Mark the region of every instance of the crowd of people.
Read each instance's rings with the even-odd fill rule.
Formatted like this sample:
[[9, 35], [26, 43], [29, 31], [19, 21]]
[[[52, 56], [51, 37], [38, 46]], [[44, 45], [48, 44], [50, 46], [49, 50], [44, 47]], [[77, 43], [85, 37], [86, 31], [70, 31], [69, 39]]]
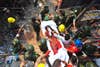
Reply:
[[[20, 67], [96, 67], [100, 67], [99, 60], [100, 62], [100, 47], [99, 49], [100, 43], [100, 24], [100, 20], [86, 21], [84, 23], [80, 22], [81, 23], [76, 23], [76, 15], [71, 15], [68, 20], [68, 18], [65, 11], [60, 9], [59, 9], [61, 4], [61, 0], [59, 0], [59, 3], [55, 7], [54, 13], [50, 13], [50, 11], [49, 6], [44, 6], [44, 8], [37, 17], [33, 17], [31, 20], [31, 23], [26, 24], [22, 27], [19, 27], [19, 29], [18, 33], [14, 39], [13, 42], [13, 47], [12, 56], [7, 57], [6, 62], [6, 63], [10, 64], [14, 62], [15, 61], [19, 61], [20, 59]], [[27, 63], [31, 63], [29, 62], [30, 60], [32, 65], [31, 66]], [[24, 43], [22, 41], [23, 39]], [[93, 33], [94, 32], [96, 33]]]

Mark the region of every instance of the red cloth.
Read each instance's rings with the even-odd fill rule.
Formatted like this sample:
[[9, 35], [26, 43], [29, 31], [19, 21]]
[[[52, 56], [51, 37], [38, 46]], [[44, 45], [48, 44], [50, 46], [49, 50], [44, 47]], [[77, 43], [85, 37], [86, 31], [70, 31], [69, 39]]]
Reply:
[[61, 43], [59, 41], [53, 34], [53, 32], [51, 37], [50, 37], [49, 32], [50, 31], [46, 31], [45, 34], [48, 38], [50, 38], [50, 44], [51, 47], [55, 55], [58, 51], [58, 49], [62, 47]]
[[55, 55], [58, 51], [58, 48], [59, 50], [62, 46], [60, 42], [59, 43], [58, 39], [52, 36], [51, 41], [50, 39], [50, 44], [52, 49]]
[[67, 67], [73, 67], [73, 65], [72, 64], [68, 64]]
[[48, 50], [45, 54], [46, 56], [47, 57], [51, 51]]
[[69, 52], [74, 53], [78, 52], [79, 50], [73, 43], [71, 44], [70, 45], [68, 48], [66, 48]]

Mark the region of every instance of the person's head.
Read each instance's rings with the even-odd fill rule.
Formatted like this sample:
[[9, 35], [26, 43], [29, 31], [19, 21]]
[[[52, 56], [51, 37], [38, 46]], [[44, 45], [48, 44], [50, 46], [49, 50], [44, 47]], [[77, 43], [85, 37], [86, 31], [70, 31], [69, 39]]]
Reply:
[[68, 34], [65, 35], [65, 40], [69, 40], [70, 39], [70, 35]]
[[49, 19], [52, 20], [54, 19], [54, 16], [51, 12], [49, 15]]
[[58, 29], [60, 33], [64, 33], [66, 29], [65, 25], [64, 24], [60, 24], [58, 27]]
[[47, 49], [48, 51], [46, 39], [42, 38], [41, 37], [40, 44], [42, 45], [39, 45], [40, 49], [43, 53], [46, 53]]
[[44, 28], [49, 31], [49, 28], [52, 32], [54, 30], [50, 27], [52, 26], [50, 26], [49, 25]]
[[49, 7], [48, 6], [44, 6], [44, 11], [45, 13], [49, 13]]
[[35, 22], [36, 20], [36, 18], [34, 16], [32, 19], [32, 22]]
[[72, 56], [71, 59], [72, 64], [77, 64], [77, 57], [76, 56]]
[[61, 60], [60, 59], [56, 59], [53, 64], [52, 67], [61, 67]]
[[64, 16], [65, 16], [65, 11], [64, 10], [60, 10], [61, 15]]
[[45, 67], [45, 64], [44, 63], [40, 63], [39, 62], [38, 67]]

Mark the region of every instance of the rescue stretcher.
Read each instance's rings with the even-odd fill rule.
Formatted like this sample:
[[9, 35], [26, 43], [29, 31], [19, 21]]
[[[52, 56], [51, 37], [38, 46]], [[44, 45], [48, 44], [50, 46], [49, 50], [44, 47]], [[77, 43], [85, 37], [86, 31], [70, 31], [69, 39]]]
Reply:
[[[46, 36], [47, 40], [47, 45], [49, 52], [50, 50], [49, 57], [50, 58], [48, 58], [51, 65], [53, 64], [56, 59], [60, 59], [67, 62], [68, 64], [69, 57], [66, 49], [65, 49], [63, 44], [62, 41], [55, 36], [51, 38], [51, 42], [49, 38], [49, 37], [45, 35], [45, 34], [46, 30], [46, 28], [45, 30], [46, 26], [50, 26], [52, 29], [58, 33], [57, 36], [60, 36], [58, 31], [56, 23], [52, 20], [48, 20], [50, 21], [42, 21], [41, 23], [41, 27], [40, 25], [43, 35], [44, 35]], [[53, 50], [51, 45], [52, 43], [55, 44], [59, 44], [55, 46], [61, 45], [60, 46], [60, 48], [58, 48], [57, 53], [54, 53], [54, 50]], [[51, 32], [49, 29], [49, 34], [51, 34]], [[55, 43], [56, 41], [58, 43]], [[52, 34], [51, 36], [53, 36]], [[65, 64], [61, 64], [63, 65]], [[54, 40], [53, 41], [53, 39], [54, 39]], [[64, 66], [62, 66], [62, 67], [63, 67]], [[53, 42], [54, 42], [54, 43], [53, 43]]]

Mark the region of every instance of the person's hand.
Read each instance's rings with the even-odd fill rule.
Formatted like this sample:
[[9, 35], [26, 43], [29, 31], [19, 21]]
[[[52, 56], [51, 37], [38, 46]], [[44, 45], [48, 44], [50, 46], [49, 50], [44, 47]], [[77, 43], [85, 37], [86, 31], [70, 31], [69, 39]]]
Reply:
[[66, 66], [67, 64], [68, 63], [62, 60], [60, 61], [65, 64]]
[[20, 67], [24, 67], [26, 63], [27, 62], [23, 61], [20, 63]]
[[100, 57], [100, 53], [99, 52], [95, 52], [93, 55], [97, 57]]
[[16, 37], [19, 37], [21, 35], [17, 34], [16, 33]]
[[87, 40], [83, 42], [83, 44], [88, 43], [92, 42], [90, 41], [92, 40]]

